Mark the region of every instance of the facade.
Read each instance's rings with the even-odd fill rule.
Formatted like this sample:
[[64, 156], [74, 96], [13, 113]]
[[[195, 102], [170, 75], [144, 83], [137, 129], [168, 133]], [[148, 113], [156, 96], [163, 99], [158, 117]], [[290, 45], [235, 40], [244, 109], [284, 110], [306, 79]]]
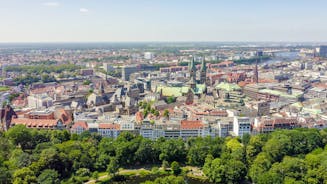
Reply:
[[83, 76], [92, 76], [94, 73], [93, 69], [81, 69], [80, 74]]
[[260, 103], [259, 101], [256, 105], [257, 113], [258, 116], [268, 116], [270, 113], [270, 103], [268, 102], [262, 101]]
[[266, 118], [256, 119], [255, 118], [254, 128], [257, 134], [258, 133], [267, 133], [272, 132], [277, 129], [292, 129], [300, 126], [299, 125], [297, 118], [273, 118], [273, 119], [264, 117]]
[[327, 46], [320, 46], [319, 49], [319, 56], [325, 58], [327, 58]]
[[81, 121], [74, 123], [75, 124], [71, 127], [70, 131], [71, 129], [71, 133], [79, 134], [83, 133], [83, 132], [88, 130], [88, 124], [86, 122]]
[[117, 138], [120, 133], [120, 126], [119, 124], [109, 123], [100, 123], [98, 128], [98, 132], [102, 137], [106, 137]]
[[47, 108], [52, 106], [53, 104], [53, 99], [46, 94], [34, 94], [36, 95], [31, 95], [27, 97], [28, 103], [28, 107], [33, 108]]
[[233, 132], [235, 136], [239, 136], [241, 137], [245, 134], [251, 134], [251, 119], [248, 117], [240, 117], [236, 116], [234, 117], [233, 126]]
[[154, 58], [154, 54], [151, 52], [145, 52], [144, 55], [144, 59], [150, 60]]
[[129, 81], [130, 77], [131, 74], [137, 72], [141, 70], [135, 65], [131, 65], [129, 66], [123, 66], [122, 69], [122, 80], [127, 81]]

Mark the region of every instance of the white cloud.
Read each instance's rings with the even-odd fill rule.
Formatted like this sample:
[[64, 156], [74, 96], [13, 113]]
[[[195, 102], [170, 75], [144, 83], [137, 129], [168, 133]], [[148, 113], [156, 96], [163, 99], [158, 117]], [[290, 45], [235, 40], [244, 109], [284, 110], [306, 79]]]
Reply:
[[88, 13], [90, 11], [88, 9], [84, 8], [80, 8], [79, 12], [80, 11], [82, 13]]
[[58, 2], [47, 2], [43, 3], [44, 6], [51, 7], [59, 7], [60, 5], [60, 3]]

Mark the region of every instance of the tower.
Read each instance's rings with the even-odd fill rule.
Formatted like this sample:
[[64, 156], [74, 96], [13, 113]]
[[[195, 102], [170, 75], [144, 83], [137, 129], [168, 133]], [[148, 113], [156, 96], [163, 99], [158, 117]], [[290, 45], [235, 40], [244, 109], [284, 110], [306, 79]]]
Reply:
[[205, 61], [205, 57], [204, 56], [201, 64], [200, 77], [200, 82], [201, 84], [205, 84], [206, 82], [206, 70], [207, 70]]
[[99, 90], [99, 94], [102, 95], [104, 95], [105, 91], [104, 89], [104, 85], [103, 82], [100, 82]]
[[196, 69], [195, 65], [194, 56], [189, 64], [189, 66], [190, 78], [193, 78], [194, 82], [196, 79]]
[[257, 59], [256, 57], [256, 62], [254, 70], [254, 75], [253, 80], [256, 84], [257, 83], [259, 82], [258, 67], [258, 63], [260, 58], [260, 61], [263, 54], [263, 52], [261, 51], [257, 51], [256, 55]]

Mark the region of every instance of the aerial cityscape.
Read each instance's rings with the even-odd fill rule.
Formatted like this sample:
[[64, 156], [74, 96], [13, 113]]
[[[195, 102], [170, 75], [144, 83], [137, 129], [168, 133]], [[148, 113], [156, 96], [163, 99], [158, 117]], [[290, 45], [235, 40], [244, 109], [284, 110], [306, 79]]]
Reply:
[[[278, 0], [274, 2], [264, 2], [253, 0], [242, 2], [182, 0], [178, 3], [171, 0], [163, 1], [128, 0], [107, 2], [75, 0], [70, 2], [33, 0], [29, 3], [19, 0], [11, 2], [0, 2], [0, 8], [9, 18], [1, 24], [0, 37], [0, 102], [1, 106], [0, 149], [0, 184], [28, 184], [32, 183], [49, 184], [68, 184], [72, 183], [101, 184], [109, 183], [164, 184], [260, 183], [308, 183], [318, 184], [327, 182], [327, 38], [325, 32], [327, 28], [323, 21], [327, 18], [327, 14], [322, 7], [327, 2], [321, 1], [322, 6], [317, 6], [301, 0], [295, 4]], [[32, 11], [24, 14], [23, 7]], [[170, 15], [166, 15], [166, 9], [171, 9]], [[320, 16], [310, 14], [314, 12], [320, 12]], [[245, 12], [228, 12], [241, 9]], [[270, 16], [275, 11], [281, 15]], [[224, 13], [232, 14], [225, 19]], [[302, 14], [305, 9], [309, 15]], [[11, 11], [15, 7], [20, 10]]]

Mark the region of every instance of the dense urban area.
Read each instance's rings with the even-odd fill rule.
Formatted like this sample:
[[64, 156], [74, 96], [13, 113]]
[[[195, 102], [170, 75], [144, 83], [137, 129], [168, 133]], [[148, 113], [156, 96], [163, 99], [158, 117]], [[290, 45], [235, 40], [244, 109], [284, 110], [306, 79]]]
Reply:
[[28, 184], [33, 183], [49, 184], [66, 183], [122, 183], [171, 184], [198, 183], [206, 184], [217, 183], [309, 183], [318, 184], [327, 182], [327, 46], [313, 43], [276, 43], [196, 42], [154, 43], [103, 43], [75, 44], [71, 43], [33, 44], [0, 44], [1, 83], [0, 90], [1, 115], [2, 125], [0, 133], [0, 183]]

